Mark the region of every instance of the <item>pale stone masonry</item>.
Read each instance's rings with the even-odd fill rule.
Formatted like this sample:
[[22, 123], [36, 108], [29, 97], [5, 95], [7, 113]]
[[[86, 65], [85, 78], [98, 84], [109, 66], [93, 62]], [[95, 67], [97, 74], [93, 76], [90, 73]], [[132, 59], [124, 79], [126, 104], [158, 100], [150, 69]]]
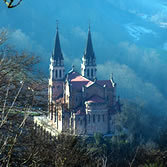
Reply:
[[48, 119], [52, 124], [55, 129], [59, 132], [67, 132], [76, 135], [91, 135], [98, 132], [103, 134], [107, 134], [112, 133], [113, 129], [111, 116], [117, 112], [119, 108], [119, 101], [116, 100], [116, 84], [112, 78], [109, 80], [97, 80], [96, 73], [97, 72], [96, 65], [96, 59], [93, 48], [90, 29], [89, 29], [86, 49], [82, 59], [81, 70], [81, 74], [75, 71], [74, 67], [66, 75], [65, 73], [64, 60], [61, 48], [59, 36], [58, 27], [57, 29], [56, 38], [54, 51], [51, 58], [49, 83], [48, 90], [48, 94], [49, 114]]

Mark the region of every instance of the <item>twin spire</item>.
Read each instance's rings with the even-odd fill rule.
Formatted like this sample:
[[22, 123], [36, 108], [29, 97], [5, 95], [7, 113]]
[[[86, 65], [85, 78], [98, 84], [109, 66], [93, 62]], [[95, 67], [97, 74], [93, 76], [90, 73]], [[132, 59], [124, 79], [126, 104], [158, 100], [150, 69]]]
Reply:
[[[87, 43], [85, 51], [82, 59], [81, 70], [81, 75], [85, 77], [90, 79], [91, 80], [95, 80], [96, 78], [96, 71], [97, 71], [96, 67], [96, 63], [95, 56], [92, 43], [90, 27], [89, 27]], [[57, 28], [55, 44], [54, 53], [53, 51], [52, 57], [53, 63], [56, 68], [55, 72], [55, 75], [58, 76], [61, 76], [60, 79], [62, 76], [63, 73], [63, 77], [64, 75], [64, 71], [66, 70], [62, 69], [59, 68], [62, 67], [64, 68], [64, 60], [63, 55], [61, 49], [59, 35], [58, 26]], [[59, 75], [58, 74], [56, 71], [60, 71], [59, 74]]]
[[[56, 34], [55, 45], [54, 50], [52, 56], [53, 60], [64, 60], [63, 55], [61, 49], [59, 34], [58, 25], [57, 27]], [[83, 57], [88, 60], [88, 62], [92, 60], [90, 59], [95, 59], [95, 56], [92, 43], [91, 35], [90, 26], [88, 32], [88, 37], [87, 42], [86, 49]]]

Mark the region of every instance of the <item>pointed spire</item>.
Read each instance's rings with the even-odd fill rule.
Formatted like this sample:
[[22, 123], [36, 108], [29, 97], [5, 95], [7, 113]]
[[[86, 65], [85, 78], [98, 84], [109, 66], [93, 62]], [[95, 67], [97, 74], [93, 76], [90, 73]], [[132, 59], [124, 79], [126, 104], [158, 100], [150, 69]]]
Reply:
[[75, 67], [76, 66], [72, 65], [72, 71], [75, 71]]
[[88, 36], [86, 49], [84, 55], [82, 59], [81, 70], [81, 72], [83, 76], [92, 80], [94, 80], [96, 77], [96, 70], [97, 72], [96, 65], [96, 60], [94, 52], [92, 43], [91, 34], [90, 26], [89, 24]]
[[57, 23], [56, 31], [56, 35], [55, 46], [54, 51], [52, 56], [54, 60], [64, 60], [61, 50], [60, 42], [59, 35], [58, 22]]
[[113, 87], [117, 86], [116, 85], [116, 84], [114, 80], [114, 74], [112, 73], [110, 77], [111, 82]]
[[96, 58], [95, 57], [95, 55], [94, 54], [92, 42], [91, 35], [90, 24], [89, 26], [88, 35], [87, 44], [84, 56], [84, 58], [88, 59], [88, 60]]
[[67, 73], [69, 74], [75, 71], [75, 67], [76, 66], [72, 65], [72, 69]]
[[56, 28], [57, 32], [59, 28], [58, 25], [59, 27], [59, 23], [57, 19], [56, 21]]

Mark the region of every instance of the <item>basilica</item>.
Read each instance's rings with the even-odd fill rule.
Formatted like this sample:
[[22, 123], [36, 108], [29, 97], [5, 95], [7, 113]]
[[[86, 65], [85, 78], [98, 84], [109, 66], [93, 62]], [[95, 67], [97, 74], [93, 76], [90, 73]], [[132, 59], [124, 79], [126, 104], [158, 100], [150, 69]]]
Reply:
[[112, 133], [113, 129], [112, 118], [113, 114], [120, 110], [119, 99], [116, 98], [116, 84], [112, 77], [108, 80], [98, 80], [96, 75], [97, 73], [96, 62], [96, 58], [93, 47], [90, 28], [89, 27], [86, 48], [84, 54], [82, 58], [81, 68], [81, 72], [76, 71], [73, 65], [70, 72], [65, 73], [64, 59], [61, 48], [58, 28], [57, 28], [55, 44], [53, 52], [50, 61], [50, 75], [48, 89], [48, 105], [49, 113], [48, 118], [52, 123], [52, 125], [58, 132], [74, 134], [75, 135], [91, 135], [95, 133], [108, 134]]

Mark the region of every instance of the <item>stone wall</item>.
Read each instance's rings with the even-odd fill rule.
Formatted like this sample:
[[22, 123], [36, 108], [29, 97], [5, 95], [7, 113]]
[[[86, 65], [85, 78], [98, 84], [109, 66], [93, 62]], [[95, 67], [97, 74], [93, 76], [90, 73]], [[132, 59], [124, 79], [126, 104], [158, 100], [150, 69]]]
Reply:
[[85, 88], [85, 93], [84, 91], [85, 96], [85, 99], [87, 99], [91, 97], [92, 96], [96, 95], [102, 98], [105, 98], [104, 89], [104, 88], [95, 84], [92, 84], [94, 85], [87, 87], [89, 88]]
[[75, 121], [75, 125], [74, 130], [75, 128], [74, 134], [81, 135], [85, 134], [85, 129], [86, 131], [85, 126], [86, 122], [85, 121], [85, 115], [81, 116], [83, 115], [76, 115], [74, 121]]
[[108, 124], [108, 110], [106, 104], [102, 103], [103, 104], [99, 103], [93, 103], [85, 102], [86, 108], [86, 118], [87, 122], [86, 127], [86, 133], [89, 134], [93, 134], [98, 132], [103, 134], [107, 134], [109, 129]]

